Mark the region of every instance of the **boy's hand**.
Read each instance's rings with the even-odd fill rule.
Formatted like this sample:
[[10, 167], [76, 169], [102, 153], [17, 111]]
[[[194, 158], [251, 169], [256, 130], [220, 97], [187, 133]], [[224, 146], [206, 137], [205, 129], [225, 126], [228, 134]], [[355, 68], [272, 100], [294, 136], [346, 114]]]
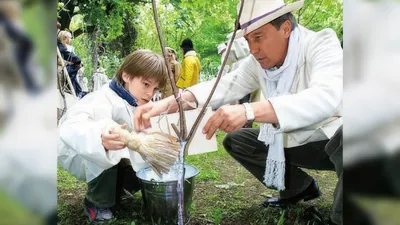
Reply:
[[137, 108], [134, 114], [134, 125], [137, 132], [139, 132], [143, 131], [151, 126], [150, 119], [151, 117], [159, 115], [163, 112], [168, 110], [168, 103], [167, 99], [165, 99], [155, 102], [150, 102]]
[[[164, 112], [170, 113], [173, 112], [177, 112], [178, 108], [178, 105], [174, 95], [173, 95], [158, 101], [154, 102], [150, 102], [144, 105], [139, 106], [136, 110], [134, 114], [134, 121], [135, 131], [139, 132], [143, 131], [151, 126], [150, 119], [152, 117], [157, 116]], [[185, 101], [183, 102], [189, 104], [183, 105], [184, 109], [189, 109], [196, 108], [196, 105], [191, 105], [192, 102], [196, 102], [196, 98], [191, 92], [187, 91], [181, 93], [181, 98]]]
[[[113, 132], [109, 130], [105, 133], [102, 133], [101, 137], [102, 141], [102, 144], [106, 150], [120, 150], [126, 147], [125, 143], [124, 142], [120, 140], [120, 135]], [[127, 125], [125, 124], [124, 124], [120, 126], [122, 129], [126, 129]]]

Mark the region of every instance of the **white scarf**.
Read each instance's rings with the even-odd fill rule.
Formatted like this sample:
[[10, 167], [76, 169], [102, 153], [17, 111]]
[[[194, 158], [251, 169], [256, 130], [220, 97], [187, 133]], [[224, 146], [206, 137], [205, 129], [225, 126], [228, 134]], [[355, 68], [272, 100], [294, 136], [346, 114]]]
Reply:
[[[283, 131], [278, 128], [274, 128], [270, 123], [262, 123], [260, 127], [260, 132], [257, 140], [263, 141], [265, 145], [269, 145], [268, 155], [266, 161], [266, 168], [264, 176], [264, 182], [267, 187], [273, 187], [280, 191], [285, 190], [285, 158], [283, 142]], [[297, 68], [297, 63], [301, 48], [301, 37], [298, 28], [295, 28], [290, 34], [287, 54], [283, 65], [278, 69], [267, 69], [262, 73], [265, 80], [268, 93], [268, 98], [290, 94], [290, 91]]]

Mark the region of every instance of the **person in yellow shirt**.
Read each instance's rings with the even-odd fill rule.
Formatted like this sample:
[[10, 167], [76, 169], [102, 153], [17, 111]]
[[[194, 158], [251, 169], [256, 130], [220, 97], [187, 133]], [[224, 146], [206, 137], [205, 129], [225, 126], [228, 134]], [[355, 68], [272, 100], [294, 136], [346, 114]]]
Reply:
[[194, 50], [193, 43], [191, 39], [187, 38], [182, 41], [180, 48], [183, 50], [184, 58], [183, 60], [179, 78], [176, 84], [177, 86], [178, 87], [184, 89], [199, 83], [200, 67], [200, 62]]

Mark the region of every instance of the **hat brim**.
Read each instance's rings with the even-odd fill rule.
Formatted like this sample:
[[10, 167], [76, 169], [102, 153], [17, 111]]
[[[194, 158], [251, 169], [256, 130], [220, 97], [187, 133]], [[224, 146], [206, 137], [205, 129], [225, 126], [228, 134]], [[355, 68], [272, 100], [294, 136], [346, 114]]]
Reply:
[[305, 1], [296, 1], [296, 2], [288, 4], [286, 6], [279, 10], [263, 18], [252, 24], [248, 27], [245, 29], [238, 30], [236, 33], [235, 39], [240, 38], [253, 31], [268, 23], [281, 16], [285, 14], [299, 9], [303, 6], [304, 2]]

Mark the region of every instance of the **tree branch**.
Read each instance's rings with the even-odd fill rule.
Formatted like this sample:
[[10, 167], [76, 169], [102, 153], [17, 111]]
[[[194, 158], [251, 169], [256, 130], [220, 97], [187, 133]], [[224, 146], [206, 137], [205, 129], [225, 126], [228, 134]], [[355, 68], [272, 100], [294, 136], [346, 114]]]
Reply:
[[65, 0], [63, 1], [64, 5], [64, 8], [68, 10], [67, 11], [63, 11], [63, 10], [59, 12], [59, 17], [60, 15], [59, 21], [61, 25], [61, 30], [69, 29], [70, 23], [72, 18], [74, 14], [74, 9], [76, 5], [72, 2], [67, 1], [69, 0]]
[[152, 2], [154, 17], [157, 30], [162, 51], [163, 56], [167, 67], [168, 69], [170, 83], [176, 100], [178, 104], [180, 117], [179, 116], [180, 126], [180, 133], [179, 137], [180, 141], [184, 141], [186, 138], [186, 122], [182, 104], [182, 100], [178, 94], [179, 93], [179, 89], [177, 88], [175, 79], [169, 64], [168, 61], [164, 43], [163, 41], [162, 32], [159, 23], [157, 8], [155, 0], [152, 0]]
[[217, 78], [213, 87], [204, 105], [192, 127], [186, 140], [187, 142], [186, 149], [190, 144], [190, 143], [193, 138], [194, 134], [196, 131], [199, 125], [205, 114], [206, 109], [213, 95], [220, 80], [229, 55], [230, 51], [232, 45], [236, 35], [237, 29], [239, 26], [239, 20], [242, 12], [244, 0], [241, 0], [241, 4], [238, 16], [237, 17], [235, 23], [235, 28], [232, 36], [227, 49], [226, 52], [227, 52], [224, 59], [218, 74]]
[[322, 2], [324, 1], [322, 0], [320, 0], [317, 10], [316, 10], [311, 18], [304, 26], [305, 27], [311, 22], [319, 10], [320, 7]]

